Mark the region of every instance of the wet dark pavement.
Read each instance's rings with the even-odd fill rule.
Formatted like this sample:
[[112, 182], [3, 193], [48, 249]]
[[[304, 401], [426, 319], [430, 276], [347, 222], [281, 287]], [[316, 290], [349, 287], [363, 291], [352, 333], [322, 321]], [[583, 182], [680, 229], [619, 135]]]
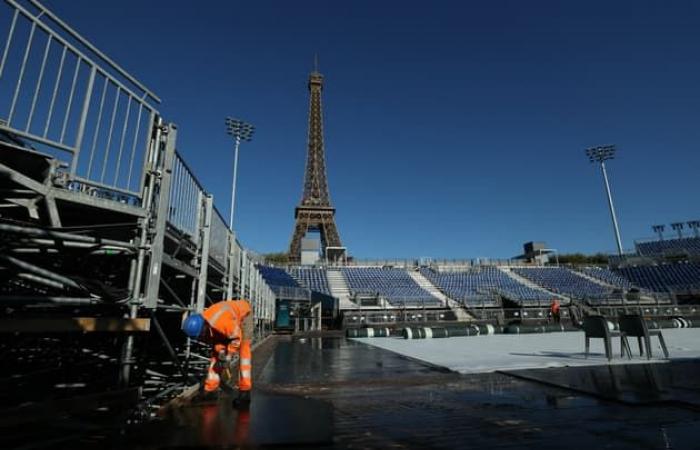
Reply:
[[233, 396], [223, 394], [212, 400], [195, 400], [189, 405], [171, 410], [169, 414], [161, 420], [139, 428], [126, 437], [123, 446], [133, 448], [212, 448], [287, 446], [294, 445], [315, 446], [332, 442], [333, 412], [331, 405], [326, 402], [298, 397], [257, 392], [248, 409], [238, 410], [232, 407]]
[[700, 361], [692, 360], [690, 361], [678, 361], [668, 364], [609, 365], [589, 367], [573, 367], [561, 368], [555, 371], [548, 369], [537, 369], [510, 371], [504, 373], [530, 380], [580, 392], [602, 399], [627, 403], [631, 405], [672, 405], [686, 408], [700, 412]]
[[199, 402], [173, 411], [164, 419], [127, 436], [123, 443], [135, 448], [204, 447], [222, 448], [282, 446], [336, 448], [575, 448], [684, 449], [699, 448], [700, 415], [697, 406], [699, 362], [694, 361], [653, 365], [653, 376], [647, 364], [631, 366], [537, 369], [511, 374], [500, 373], [459, 375], [383, 350], [340, 338], [299, 340], [280, 337], [264, 366], [260, 368], [249, 413], [239, 413], [230, 406], [231, 397], [223, 396], [217, 401]]
[[289, 385], [314, 386], [319, 385], [330, 386], [356, 383], [369, 384], [392, 382], [404, 382], [447, 374], [454, 377], [451, 371], [421, 362], [381, 349], [343, 338], [322, 339], [321, 337], [280, 341], [261, 375], [259, 383], [271, 387], [284, 387]]

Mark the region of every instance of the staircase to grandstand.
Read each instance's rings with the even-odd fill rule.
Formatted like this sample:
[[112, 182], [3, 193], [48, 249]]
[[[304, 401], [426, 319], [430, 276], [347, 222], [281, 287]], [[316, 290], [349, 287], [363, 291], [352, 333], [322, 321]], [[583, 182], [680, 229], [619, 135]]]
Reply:
[[587, 273], [584, 270], [589, 268], [579, 268], [570, 270], [575, 273], [575, 274], [588, 280], [591, 282], [598, 284], [608, 289], [616, 289], [620, 287], [620, 286], [615, 285]]
[[553, 292], [543, 287], [516, 273], [509, 267], [502, 266], [497, 268], [514, 280], [521, 284], [525, 285], [527, 287], [536, 291], [540, 291], [551, 299], [555, 297], [559, 299], [564, 302], [570, 301], [570, 298], [564, 295]]
[[357, 305], [350, 300], [351, 295], [350, 290], [344, 277], [341, 271], [337, 269], [329, 269], [327, 272], [328, 285], [332, 296], [338, 298], [339, 302], [339, 307], [341, 310], [357, 308]]
[[448, 297], [433, 284], [419, 271], [409, 271], [408, 274], [418, 285], [443, 303], [444, 307], [449, 307], [454, 313], [458, 321], [466, 321], [473, 320], [473, 316], [468, 313], [462, 305]]

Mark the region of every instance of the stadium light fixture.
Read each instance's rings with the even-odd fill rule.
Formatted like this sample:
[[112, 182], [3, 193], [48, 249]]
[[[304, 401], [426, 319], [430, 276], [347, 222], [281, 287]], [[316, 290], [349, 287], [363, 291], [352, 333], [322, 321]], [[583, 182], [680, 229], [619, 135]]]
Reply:
[[586, 149], [586, 153], [591, 163], [599, 163], [600, 165], [604, 180], [610, 212], [613, 224], [618, 252], [619, 256], [623, 256], [623, 252], [620, 233], [617, 219], [614, 207], [609, 183], [605, 163], [608, 160], [614, 159], [616, 150], [615, 145], [606, 145]]
[[680, 222], [675, 222], [677, 223], [671, 223], [671, 225], [672, 229], [676, 231], [678, 234], [678, 238], [681, 239], [682, 237], [682, 231], [684, 227], [684, 223]]
[[659, 238], [659, 240], [663, 240], [663, 233], [665, 229], [665, 226], [663, 225], [656, 225], [652, 226], [652, 228], [653, 231], [658, 234]]
[[251, 142], [255, 129], [254, 126], [241, 120], [229, 117], [226, 117], [225, 121], [227, 132], [230, 135], [234, 138], [234, 159], [231, 200], [229, 228], [233, 232], [233, 226], [236, 188], [237, 170], [239, 148], [241, 141]]
[[700, 221], [698, 220], [693, 220], [687, 222], [688, 227], [693, 230], [695, 237], [700, 237]]

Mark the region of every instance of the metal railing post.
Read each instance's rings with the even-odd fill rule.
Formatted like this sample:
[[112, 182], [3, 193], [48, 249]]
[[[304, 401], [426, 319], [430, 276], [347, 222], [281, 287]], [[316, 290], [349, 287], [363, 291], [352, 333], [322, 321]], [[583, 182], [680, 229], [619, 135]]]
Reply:
[[203, 202], [204, 214], [201, 233], [201, 250], [200, 267], [199, 279], [197, 286], [196, 311], [201, 312], [204, 308], [206, 296], [209, 258], [210, 236], [212, 212], [213, 212], [213, 197], [210, 195], [204, 195]]
[[175, 152], [175, 147], [177, 136], [177, 128], [171, 124], [164, 126], [165, 141], [162, 162], [159, 168], [157, 188], [153, 195], [158, 195], [158, 202], [152, 232], [149, 266], [146, 283], [145, 296], [145, 307], [151, 309], [157, 307], [163, 256], [165, 232], [169, 202], [171, 175]]
[[92, 66], [88, 82], [88, 86], [86, 92], [79, 121], [78, 131], [77, 133], [75, 145], [75, 150], [72, 156], [72, 162], [70, 172], [71, 177], [75, 176], [77, 168], [78, 160], [80, 156], [88, 112], [90, 105], [96, 72], [96, 67]]

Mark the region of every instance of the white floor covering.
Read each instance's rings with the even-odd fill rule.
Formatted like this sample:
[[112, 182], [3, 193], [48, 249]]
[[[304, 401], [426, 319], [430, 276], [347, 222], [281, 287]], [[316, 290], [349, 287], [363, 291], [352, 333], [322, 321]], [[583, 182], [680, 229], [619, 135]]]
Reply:
[[[462, 373], [474, 373], [521, 369], [555, 367], [597, 365], [609, 363], [605, 357], [602, 339], [591, 339], [591, 354], [587, 360], [584, 356], [584, 332], [566, 332], [560, 333], [511, 335], [503, 334], [434, 339], [407, 340], [400, 338], [358, 338], [354, 340]], [[664, 329], [663, 333], [670, 355], [670, 359], [700, 358], [700, 328], [688, 329]], [[611, 364], [644, 363], [649, 362], [646, 357], [639, 356], [636, 338], [630, 338], [633, 360], [620, 358], [620, 340], [614, 337], [613, 342], [614, 359]], [[657, 338], [652, 338], [653, 354], [652, 362], [662, 363], [669, 360], [664, 359]]]

